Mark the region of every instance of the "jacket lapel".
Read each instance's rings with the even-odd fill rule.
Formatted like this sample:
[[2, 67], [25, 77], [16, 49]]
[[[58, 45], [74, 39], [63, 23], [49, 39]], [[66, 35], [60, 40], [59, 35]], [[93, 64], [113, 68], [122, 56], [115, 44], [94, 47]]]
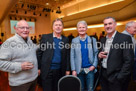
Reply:
[[53, 45], [52, 46], [52, 47], [50, 51], [51, 52], [50, 59], [50, 64], [51, 64], [54, 53], [54, 49], [53, 42], [53, 33], [50, 35], [49, 35], [48, 39], [44, 39], [48, 41], [46, 42], [48, 42]]
[[[66, 42], [64, 36], [62, 36], [62, 40], [61, 41], [63, 44], [64, 47]], [[63, 49], [66, 49], [64, 48], [61, 49], [61, 55], [63, 53]]]
[[49, 39], [49, 42], [53, 44], [53, 32], [48, 39]]
[[109, 56], [108, 57], [108, 61], [110, 57], [113, 52], [111, 52], [115, 49], [114, 46], [117, 42], [119, 40], [118, 36], [119, 38], [119, 32], [117, 32], [113, 40], [112, 44], [113, 48], [110, 48]]
[[75, 46], [78, 48], [75, 48], [78, 54], [79, 54], [80, 60], [81, 61], [82, 60], [81, 49], [80, 39], [79, 35], [76, 39], [75, 44], [79, 45], [77, 46], [79, 47]]

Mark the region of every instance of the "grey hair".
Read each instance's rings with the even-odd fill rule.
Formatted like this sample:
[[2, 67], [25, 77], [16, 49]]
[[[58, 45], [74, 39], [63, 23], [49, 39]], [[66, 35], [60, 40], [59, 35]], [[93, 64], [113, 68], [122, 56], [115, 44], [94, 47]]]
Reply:
[[132, 21], [131, 21], [127, 23], [125, 27], [125, 29], [126, 29], [131, 26], [133, 26], [134, 22], [135, 24], [136, 22]]
[[82, 24], [86, 26], [86, 29], [88, 25], [87, 25], [86, 21], [82, 20], [83, 21], [79, 21], [77, 24], [77, 29], [80, 23], [81, 24]]
[[60, 21], [62, 24], [64, 28], [64, 24], [62, 20], [63, 19], [57, 18], [54, 20], [53, 19], [52, 25], [53, 27], [53, 25], [56, 21]]
[[104, 18], [103, 22], [105, 19], [110, 19], [111, 18], [115, 23], [116, 21], [117, 20], [113, 17], [107, 16], [109, 17]]

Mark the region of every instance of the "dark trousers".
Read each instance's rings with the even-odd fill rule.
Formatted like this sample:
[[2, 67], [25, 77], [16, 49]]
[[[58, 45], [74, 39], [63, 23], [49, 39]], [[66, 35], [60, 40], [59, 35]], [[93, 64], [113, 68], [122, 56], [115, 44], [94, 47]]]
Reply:
[[129, 89], [128, 90], [131, 79], [131, 74], [130, 74], [127, 79], [126, 79], [124, 84], [123, 85], [123, 91], [128, 91]]
[[43, 91], [58, 91], [58, 82], [61, 76], [61, 74], [60, 70], [58, 70], [52, 69], [54, 70], [50, 70], [46, 78], [44, 79], [46, 80], [42, 80], [42, 83]]
[[33, 81], [22, 85], [16, 86], [9, 86], [11, 87], [11, 91], [35, 91], [36, 86], [37, 82], [37, 79]]
[[103, 68], [102, 69], [102, 73], [100, 82], [102, 89], [101, 91], [123, 91], [123, 87], [122, 83], [117, 80], [113, 81], [115, 82], [110, 82], [108, 81], [107, 70]]

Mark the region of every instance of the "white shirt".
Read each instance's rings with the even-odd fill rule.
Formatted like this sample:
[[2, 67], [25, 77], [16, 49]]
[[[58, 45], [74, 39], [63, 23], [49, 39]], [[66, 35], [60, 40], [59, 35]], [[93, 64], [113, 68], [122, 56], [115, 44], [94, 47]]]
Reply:
[[110, 39], [107, 35], [106, 38], [106, 40], [105, 47], [103, 51], [108, 53], [107, 56], [107, 58], [103, 58], [102, 65], [103, 68], [107, 68], [107, 61], [109, 54], [112, 43], [114, 38], [117, 31], [116, 30]]

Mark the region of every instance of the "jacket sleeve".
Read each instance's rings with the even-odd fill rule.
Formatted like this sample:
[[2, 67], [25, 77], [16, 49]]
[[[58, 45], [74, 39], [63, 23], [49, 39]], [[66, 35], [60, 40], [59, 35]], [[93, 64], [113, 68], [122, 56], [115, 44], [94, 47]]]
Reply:
[[97, 67], [98, 61], [98, 52], [97, 43], [95, 38], [91, 38], [93, 39], [93, 48], [94, 52], [93, 50], [94, 54], [93, 52], [94, 59], [93, 66]]
[[[123, 64], [121, 70], [118, 75], [117, 78], [118, 80], [123, 81], [127, 76], [128, 78], [128, 76], [131, 72], [132, 68], [132, 64], [134, 60], [134, 52], [132, 47], [128, 47], [130, 48], [124, 48], [123, 51], [123, 57], [122, 55], [123, 59]], [[126, 40], [124, 42], [128, 44], [126, 45], [130, 44], [133, 44], [130, 36], [126, 37], [128, 38], [123, 38]]]
[[[65, 70], [70, 71], [71, 70], [70, 63], [70, 45], [69, 48], [65, 49], [67, 50], [67, 69]], [[67, 37], [67, 43], [65, 43], [69, 45], [69, 39]]]
[[46, 46], [45, 47], [43, 40], [44, 42], [44, 36], [42, 36], [41, 39], [39, 47], [37, 51], [37, 55], [38, 65], [38, 69], [41, 69], [41, 63], [43, 52], [44, 51]]
[[75, 57], [74, 59], [75, 55], [74, 48], [75, 50], [74, 45], [73, 39], [71, 45], [70, 58], [71, 66], [71, 70], [74, 71], [75, 69]]

